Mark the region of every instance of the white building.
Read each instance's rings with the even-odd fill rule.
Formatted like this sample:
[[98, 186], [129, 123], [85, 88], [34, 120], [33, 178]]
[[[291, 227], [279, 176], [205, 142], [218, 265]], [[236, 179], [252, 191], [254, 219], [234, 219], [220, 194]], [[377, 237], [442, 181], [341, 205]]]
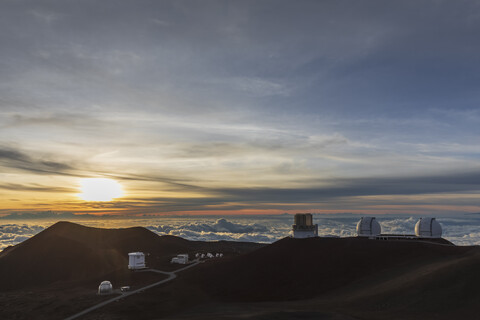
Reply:
[[189, 262], [189, 258], [188, 254], [178, 254], [176, 257], [172, 258], [171, 263], [186, 264]]
[[294, 221], [295, 224], [292, 226], [293, 236], [295, 238], [303, 238], [318, 237], [318, 226], [316, 223], [314, 226], [313, 221], [312, 214], [295, 214]]
[[145, 254], [142, 252], [133, 252], [128, 254], [129, 256], [129, 262], [128, 269], [129, 269], [133, 270], [146, 268], [145, 261]]
[[415, 228], [415, 233], [417, 237], [428, 238], [441, 238], [442, 234], [442, 229], [441, 225], [437, 222], [435, 218], [420, 218], [418, 222], [416, 223]]
[[381, 227], [377, 220], [373, 217], [362, 217], [360, 221], [357, 224], [356, 230], [359, 237], [373, 237], [377, 236], [381, 234]]
[[102, 281], [98, 288], [98, 294], [102, 295], [111, 294], [113, 291], [113, 287], [110, 281]]

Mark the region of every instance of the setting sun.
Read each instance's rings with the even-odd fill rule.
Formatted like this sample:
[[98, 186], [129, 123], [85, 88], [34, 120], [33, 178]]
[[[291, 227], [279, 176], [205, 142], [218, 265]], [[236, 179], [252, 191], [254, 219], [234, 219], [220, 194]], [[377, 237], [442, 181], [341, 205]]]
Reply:
[[80, 181], [80, 189], [82, 193], [78, 195], [82, 199], [86, 201], [111, 201], [112, 199], [121, 197], [123, 193], [121, 186], [117, 181], [111, 179], [103, 178], [85, 178]]

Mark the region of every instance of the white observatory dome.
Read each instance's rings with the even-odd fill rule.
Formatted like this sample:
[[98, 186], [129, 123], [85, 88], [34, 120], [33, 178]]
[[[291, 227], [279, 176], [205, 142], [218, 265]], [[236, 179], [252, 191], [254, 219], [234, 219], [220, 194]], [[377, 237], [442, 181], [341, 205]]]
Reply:
[[420, 218], [418, 222], [416, 223], [415, 228], [415, 232], [416, 236], [421, 237], [440, 238], [442, 235], [442, 230], [441, 225], [437, 222], [435, 218]]
[[113, 289], [112, 285], [110, 281], [103, 281], [99, 286], [98, 290], [98, 294], [108, 294], [112, 293]]
[[362, 217], [360, 221], [358, 223], [356, 229], [358, 237], [359, 236], [367, 237], [370, 236], [375, 236], [381, 234], [381, 227], [377, 220], [373, 217]]

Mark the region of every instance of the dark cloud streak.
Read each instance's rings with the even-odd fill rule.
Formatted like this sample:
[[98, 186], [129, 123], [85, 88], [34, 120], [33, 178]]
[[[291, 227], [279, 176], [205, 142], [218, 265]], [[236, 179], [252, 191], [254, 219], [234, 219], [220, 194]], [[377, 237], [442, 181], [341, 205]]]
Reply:
[[57, 175], [74, 175], [75, 168], [68, 164], [48, 159], [33, 157], [21, 151], [9, 148], [4, 148], [0, 148], [0, 165], [13, 169], [44, 175], [56, 174]]
[[37, 192], [60, 193], [74, 193], [79, 191], [77, 190], [72, 188], [62, 187], [42, 186], [44, 185], [34, 184], [25, 185], [21, 184], [5, 183], [0, 183], [0, 189], [19, 191], [32, 191]]

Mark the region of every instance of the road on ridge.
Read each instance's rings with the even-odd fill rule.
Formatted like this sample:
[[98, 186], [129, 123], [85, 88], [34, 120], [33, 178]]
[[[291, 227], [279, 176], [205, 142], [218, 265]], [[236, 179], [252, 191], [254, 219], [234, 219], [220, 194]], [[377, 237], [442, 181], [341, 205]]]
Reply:
[[147, 269], [136, 271], [139, 272], [153, 272], [168, 275], [169, 277], [160, 281], [151, 284], [141, 288], [132, 291], [126, 292], [121, 295], [108, 300], [102, 302], [84, 310], [65, 319], [65, 320], [69, 320], [76, 319], [90, 312], [100, 308], [106, 305], [132, 295], [154, 287], [170, 281], [176, 278], [176, 273], [183, 271], [192, 267], [200, 263], [200, 261], [197, 261], [187, 266], [179, 269], [172, 272], [167, 272], [159, 270], [153, 269]]

